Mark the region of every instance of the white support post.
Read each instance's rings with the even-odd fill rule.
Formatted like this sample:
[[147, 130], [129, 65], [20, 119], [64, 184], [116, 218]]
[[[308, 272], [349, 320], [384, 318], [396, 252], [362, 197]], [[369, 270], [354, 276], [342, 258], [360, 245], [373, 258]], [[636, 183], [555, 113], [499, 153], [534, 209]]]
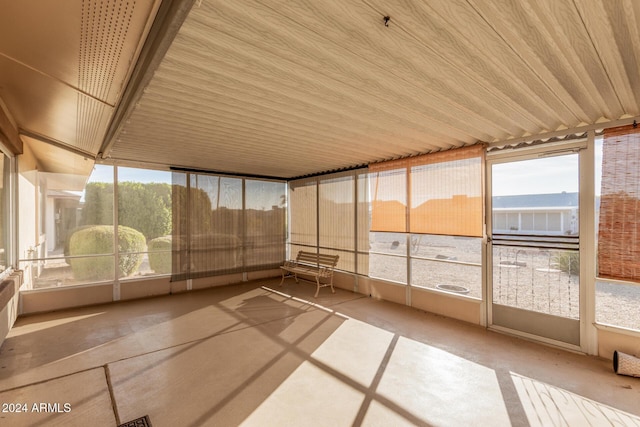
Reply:
[[595, 326], [596, 317], [596, 288], [595, 284], [596, 272], [595, 200], [595, 130], [588, 130], [587, 148], [580, 151], [579, 204], [580, 265], [580, 280], [581, 284], [580, 303], [580, 310], [583, 315], [581, 319], [581, 347], [584, 352], [591, 355], [598, 355], [597, 330]]
[[113, 293], [113, 300], [118, 302], [121, 298], [119, 275], [119, 256], [118, 243], [119, 239], [118, 226], [118, 175], [117, 166], [113, 165], [113, 213], [114, 235], [113, 250], [114, 258], [114, 270]]

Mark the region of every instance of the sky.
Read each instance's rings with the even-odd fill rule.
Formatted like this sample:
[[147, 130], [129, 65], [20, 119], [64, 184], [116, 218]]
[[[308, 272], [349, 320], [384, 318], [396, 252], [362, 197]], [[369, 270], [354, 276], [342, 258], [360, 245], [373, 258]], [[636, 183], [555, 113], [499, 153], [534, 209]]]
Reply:
[[492, 196], [501, 196], [531, 194], [544, 194], [565, 192], [569, 193], [578, 191], [578, 154], [573, 154], [564, 156], [546, 157], [514, 162], [494, 164], [492, 168]]
[[[494, 165], [492, 173], [493, 196], [558, 193], [563, 191], [570, 192], [578, 192], [578, 154], [549, 157], [545, 157], [522, 161], [498, 164]], [[602, 138], [596, 139], [595, 154], [596, 174], [595, 191], [596, 195], [600, 195], [602, 155]]]
[[[143, 169], [119, 167], [118, 170], [118, 177], [119, 181], [128, 181], [144, 183], [160, 182], [167, 183], [171, 183], [171, 177], [172, 173], [168, 171], [162, 171]], [[88, 182], [113, 182], [113, 170], [111, 166], [103, 165], [96, 165], [90, 177]]]

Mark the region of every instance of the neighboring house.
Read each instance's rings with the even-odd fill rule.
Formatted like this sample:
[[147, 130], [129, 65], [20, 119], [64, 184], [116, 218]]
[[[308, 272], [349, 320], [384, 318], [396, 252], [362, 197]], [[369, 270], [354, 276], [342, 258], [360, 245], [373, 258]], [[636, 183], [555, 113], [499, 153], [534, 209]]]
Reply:
[[577, 235], [579, 230], [578, 217], [579, 207], [578, 192], [563, 193], [503, 196], [496, 196], [492, 198], [493, 222], [493, 233], [543, 234], [564, 235]]
[[57, 250], [61, 250], [70, 231], [74, 229], [78, 226], [81, 195], [71, 191], [49, 190], [47, 193], [46, 227], [47, 237], [47, 252], [48, 254]]

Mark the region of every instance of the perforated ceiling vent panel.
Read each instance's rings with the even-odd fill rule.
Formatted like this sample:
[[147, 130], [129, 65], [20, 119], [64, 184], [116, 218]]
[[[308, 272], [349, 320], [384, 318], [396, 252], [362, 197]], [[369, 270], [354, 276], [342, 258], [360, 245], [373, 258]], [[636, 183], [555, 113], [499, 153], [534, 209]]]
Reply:
[[81, 33], [79, 71], [79, 88], [89, 94], [103, 100], [107, 100], [125, 44], [137, 1], [102, 0], [84, 0], [82, 4]]
[[90, 152], [95, 152], [100, 143], [114, 107], [124, 87], [126, 74], [141, 32], [140, 21], [135, 19], [137, 12], [135, 0], [83, 0], [81, 17], [78, 74], [78, 89], [77, 142], [79, 147]]

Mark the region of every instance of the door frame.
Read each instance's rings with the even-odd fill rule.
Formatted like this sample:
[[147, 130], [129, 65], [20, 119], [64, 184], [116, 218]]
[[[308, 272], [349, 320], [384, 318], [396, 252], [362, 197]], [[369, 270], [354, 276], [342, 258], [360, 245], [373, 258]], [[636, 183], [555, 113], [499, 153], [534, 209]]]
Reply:
[[[487, 328], [563, 348], [590, 354], [597, 354], [597, 331], [595, 327], [595, 211], [594, 207], [595, 203], [595, 131], [589, 131], [585, 137], [568, 141], [560, 141], [522, 147], [508, 147], [487, 152], [485, 171], [485, 193], [486, 231], [484, 289], [484, 309]], [[553, 156], [573, 153], [578, 153], [579, 205], [579, 226], [580, 244], [579, 248], [580, 266], [579, 281], [580, 285], [579, 302], [579, 316], [580, 344], [576, 345], [493, 324], [494, 317], [493, 308], [493, 268], [492, 223], [493, 219], [492, 208], [492, 168], [493, 164], [534, 159], [543, 156]]]

